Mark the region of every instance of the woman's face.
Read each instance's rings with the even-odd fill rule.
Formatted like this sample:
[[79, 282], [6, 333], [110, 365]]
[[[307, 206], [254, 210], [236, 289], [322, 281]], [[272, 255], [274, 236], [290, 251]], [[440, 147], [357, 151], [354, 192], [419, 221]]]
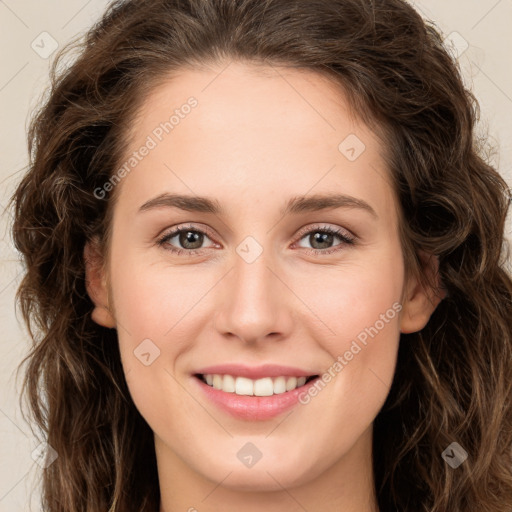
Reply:
[[[133, 401], [155, 434], [158, 463], [217, 482], [228, 476], [222, 485], [239, 489], [272, 490], [306, 484], [344, 463], [354, 470], [370, 465], [371, 425], [384, 402], [393, 378], [400, 333], [421, 329], [431, 313], [415, 281], [405, 282], [396, 203], [382, 155], [386, 149], [368, 128], [350, 117], [342, 91], [315, 73], [235, 63], [210, 70], [184, 70], [148, 97], [132, 129], [131, 151], [117, 191], [120, 195], [114, 210], [107, 283], [91, 280], [89, 290], [97, 305], [106, 304], [108, 288], [112, 318], [99, 305], [92, 316], [99, 324], [117, 327], [123, 367]], [[295, 377], [321, 376], [292, 391]], [[201, 380], [196, 374], [232, 375], [212, 378], [217, 390]]]

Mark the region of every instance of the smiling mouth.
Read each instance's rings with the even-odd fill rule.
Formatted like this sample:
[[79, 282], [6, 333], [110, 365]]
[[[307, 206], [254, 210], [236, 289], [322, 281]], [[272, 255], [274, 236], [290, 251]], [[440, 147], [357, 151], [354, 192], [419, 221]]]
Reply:
[[314, 375], [307, 377], [282, 376], [274, 377], [266, 377], [259, 379], [253, 379], [225, 374], [195, 374], [193, 375], [207, 385], [215, 389], [242, 396], [253, 396], [260, 397], [286, 393], [292, 391], [305, 385], [320, 376]]

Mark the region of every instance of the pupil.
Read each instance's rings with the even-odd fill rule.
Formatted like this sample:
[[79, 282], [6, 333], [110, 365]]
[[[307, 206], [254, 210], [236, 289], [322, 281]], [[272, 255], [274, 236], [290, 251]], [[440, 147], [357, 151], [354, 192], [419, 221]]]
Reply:
[[[316, 232], [313, 236], [315, 243], [318, 242], [321, 244], [326, 244], [319, 248], [324, 248], [328, 247], [328, 243], [332, 241], [331, 238], [332, 240], [333, 235], [328, 233], [322, 233]], [[311, 245], [314, 247], [314, 244]]]
[[[186, 232], [182, 232], [180, 238], [180, 242], [182, 246], [191, 249], [195, 249], [200, 247], [202, 241], [200, 237], [203, 236], [199, 233], [197, 233], [192, 231], [188, 231]], [[198, 241], [199, 239], [199, 242], [197, 246], [191, 247], [188, 245], [189, 243], [193, 244]]]

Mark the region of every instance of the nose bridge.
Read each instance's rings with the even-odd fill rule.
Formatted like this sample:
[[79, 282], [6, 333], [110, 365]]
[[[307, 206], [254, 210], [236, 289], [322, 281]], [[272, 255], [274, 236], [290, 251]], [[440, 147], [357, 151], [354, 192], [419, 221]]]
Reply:
[[247, 342], [263, 339], [267, 334], [274, 333], [284, 334], [291, 325], [290, 318], [290, 313], [287, 309], [288, 302], [283, 295], [285, 286], [276, 275], [276, 264], [272, 249], [263, 247], [254, 237], [246, 237], [236, 248], [233, 257], [232, 271], [225, 283], [221, 302], [217, 316], [216, 326], [221, 334], [232, 334]]

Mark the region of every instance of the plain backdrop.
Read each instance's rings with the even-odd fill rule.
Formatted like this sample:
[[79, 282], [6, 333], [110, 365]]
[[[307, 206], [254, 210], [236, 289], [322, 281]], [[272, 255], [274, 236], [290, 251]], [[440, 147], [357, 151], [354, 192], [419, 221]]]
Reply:
[[[1, 110], [0, 137], [1, 143], [0, 162], [0, 233], [0, 384], [0, 512], [29, 511], [39, 512], [37, 477], [43, 470], [40, 466], [41, 447], [22, 418], [19, 407], [21, 377], [15, 380], [15, 369], [29, 348], [29, 338], [15, 309], [14, 295], [21, 278], [22, 268], [10, 238], [11, 212], [5, 210], [8, 200], [27, 166], [26, 132], [30, 112], [36, 107], [47, 84], [49, 64], [55, 54], [47, 55], [56, 47], [61, 47], [96, 21], [107, 6], [107, 0], [47, 0], [43, 2], [34, 0], [0, 0], [0, 104]], [[488, 133], [492, 144], [497, 148], [492, 161], [508, 182], [512, 184], [511, 150], [512, 130], [512, 69], [510, 55], [512, 44], [512, 0], [425, 0], [412, 2], [425, 18], [435, 21], [458, 57], [466, 85], [475, 93], [482, 109], [478, 132]], [[509, 216], [507, 238], [512, 234]]]

